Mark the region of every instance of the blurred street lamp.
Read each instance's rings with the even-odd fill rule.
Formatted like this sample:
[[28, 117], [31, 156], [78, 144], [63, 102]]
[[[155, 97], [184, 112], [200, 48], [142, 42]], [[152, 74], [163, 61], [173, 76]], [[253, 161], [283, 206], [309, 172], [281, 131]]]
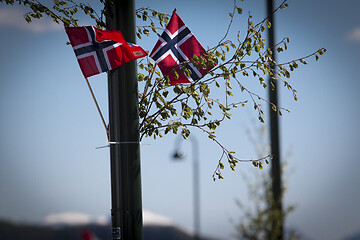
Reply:
[[174, 152], [173, 156], [174, 160], [182, 160], [180, 159], [184, 158], [185, 155], [184, 152], [179, 149], [180, 150], [176, 150], [178, 151]]
[[[192, 135], [189, 138], [190, 142], [191, 142], [193, 158], [193, 197], [194, 225], [194, 240], [199, 240], [200, 238], [200, 197], [199, 174], [199, 152], [197, 139]], [[182, 140], [184, 140], [180, 135], [177, 139], [173, 156], [172, 156], [174, 160], [180, 160], [184, 158], [185, 157], [185, 153], [181, 150], [181, 144]]]

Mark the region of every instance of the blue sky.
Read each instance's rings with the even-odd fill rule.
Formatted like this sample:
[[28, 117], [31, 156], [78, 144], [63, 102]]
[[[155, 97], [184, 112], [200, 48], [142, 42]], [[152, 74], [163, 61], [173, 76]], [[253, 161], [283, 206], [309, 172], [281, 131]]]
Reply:
[[[65, 44], [68, 39], [63, 29], [44, 20], [29, 25], [21, 18], [22, 8], [12, 8], [1, 4], [0, 9], [0, 111], [0, 218], [23, 222], [44, 222], [47, 217], [66, 212], [82, 213], [97, 219], [110, 214], [110, 202], [109, 149], [95, 149], [106, 144], [106, 135], [71, 48]], [[289, 50], [278, 56], [279, 62], [304, 56], [324, 46], [329, 51], [316, 62], [312, 59], [309, 64], [292, 73], [291, 83], [299, 92], [299, 100], [295, 103], [287, 89], [280, 89], [280, 104], [292, 112], [281, 117], [281, 133], [282, 155], [291, 154], [285, 175], [288, 189], [285, 198], [285, 204], [294, 204], [298, 207], [288, 218], [288, 226], [293, 227], [310, 239], [340, 239], [359, 231], [360, 213], [360, 192], [357, 186], [359, 180], [360, 154], [359, 141], [360, 131], [358, 125], [359, 93], [360, 20], [358, 13], [360, 2], [355, 0], [340, 1], [310, 0], [297, 1], [289, 0], [289, 7], [276, 15], [276, 37], [278, 41], [287, 35], [290, 39]], [[171, 155], [175, 148], [176, 136], [168, 136], [160, 140], [144, 139], [141, 149], [143, 208], [165, 217], [184, 229], [192, 230], [191, 143], [181, 142], [188, 157], [182, 162], [172, 162]], [[248, 206], [252, 205], [244, 175], [255, 176], [262, 172], [247, 164], [241, 164], [236, 172], [224, 171], [225, 180], [213, 182], [211, 177], [221, 153], [219, 148], [199, 132], [193, 132], [200, 143], [201, 185], [201, 233], [229, 240], [234, 232], [230, 219], [240, 220], [244, 212], [236, 206], [236, 198]], [[148, 7], [171, 14], [174, 8], [204, 47], [211, 47], [220, 40], [228, 23], [228, 14], [231, 10], [234, 1], [170, 1], [136, 1], [136, 7]], [[217, 135], [223, 143], [236, 151], [241, 159], [256, 158], [257, 154], [247, 134], [248, 129], [253, 132], [262, 125], [256, 121], [256, 113], [250, 105], [235, 112], [233, 119], [222, 126]], [[107, 120], [107, 89], [106, 74], [99, 74], [90, 80], [104, 114]], [[255, 0], [245, 0], [242, 4], [245, 16], [250, 10], [255, 20], [261, 20], [265, 15], [265, 1]], [[137, 42], [150, 52], [157, 39], [148, 37]], [[242, 17], [235, 22], [241, 30], [246, 27], [246, 18]], [[245, 79], [248, 86], [266, 96], [256, 85]], [[89, 20], [81, 19], [83, 25], [93, 24]]]

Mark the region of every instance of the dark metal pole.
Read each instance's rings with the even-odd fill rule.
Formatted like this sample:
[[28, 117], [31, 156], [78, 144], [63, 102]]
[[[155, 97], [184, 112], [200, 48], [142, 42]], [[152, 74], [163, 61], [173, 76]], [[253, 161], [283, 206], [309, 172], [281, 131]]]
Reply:
[[193, 161], [193, 182], [194, 186], [193, 187], [194, 207], [193, 212], [194, 210], [194, 238], [195, 240], [199, 240], [200, 238], [200, 185], [199, 180], [200, 176], [199, 171], [199, 158], [198, 143], [195, 137], [190, 136], [190, 141], [192, 141]]
[[[193, 235], [194, 240], [198, 240], [201, 239], [200, 236], [200, 226], [201, 228], [200, 219], [200, 182], [199, 155], [199, 151], [198, 142], [196, 138], [191, 135], [189, 139], [192, 143], [193, 163], [193, 202], [194, 224], [194, 237]], [[180, 150], [180, 145], [179, 141], [183, 139], [180, 135], [177, 142], [176, 143], [176, 151], [174, 155], [173, 154], [174, 159], [181, 159], [185, 156], [184, 155]]]
[[[272, 239], [283, 239], [283, 225], [282, 202], [281, 170], [280, 157], [279, 128], [278, 113], [272, 110], [270, 106], [270, 129], [271, 149], [271, 153], [273, 156], [271, 163], [272, 191], [273, 195], [274, 212], [274, 216], [272, 227]], [[268, 30], [269, 36], [268, 34], [269, 47], [273, 53], [272, 57], [275, 62], [276, 60], [276, 50], [274, 46], [275, 42], [275, 24], [273, 10], [274, 12], [273, 0], [267, 0], [267, 15], [272, 27]], [[271, 75], [269, 78], [269, 96], [270, 100], [273, 104], [278, 105], [277, 86], [277, 81], [271, 78]], [[270, 68], [274, 69], [275, 65]], [[276, 87], [272, 88], [272, 84]]]
[[[136, 60], [109, 72], [108, 77], [109, 107], [109, 119], [110, 141], [114, 143], [110, 145], [111, 180], [112, 210], [111, 208], [113, 234], [111, 239], [132, 240], [142, 240], [142, 210], [141, 187], [140, 156], [139, 136], [138, 127], [139, 122], [138, 111], [138, 94], [137, 77]], [[112, 30], [120, 30], [128, 42], [135, 43], [135, 25], [134, 4], [134, 0], [119, 0], [115, 1], [107, 1], [106, 5], [107, 9], [107, 29]]]

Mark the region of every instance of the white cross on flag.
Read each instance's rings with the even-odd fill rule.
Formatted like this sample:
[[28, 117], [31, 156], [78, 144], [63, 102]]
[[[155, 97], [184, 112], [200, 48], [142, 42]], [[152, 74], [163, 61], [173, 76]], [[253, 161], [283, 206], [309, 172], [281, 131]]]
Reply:
[[126, 42], [121, 32], [113, 30], [101, 30], [91, 26], [86, 26], [84, 27], [66, 27], [65, 29], [76, 56], [82, 72], [85, 77], [89, 77], [121, 66], [129, 62], [147, 55], [147, 54], [141, 47]]
[[[184, 62], [188, 62], [192, 59], [194, 55], [203, 57], [206, 52], [202, 46], [177, 14], [175, 10], [166, 28], [153, 49], [150, 56], [159, 66], [164, 76], [168, 76], [170, 80], [170, 84], [194, 82], [204, 76], [211, 68], [204, 69], [195, 67], [193, 64], [189, 63], [189, 69], [191, 73], [189, 77], [181, 73], [179, 65]], [[178, 78], [176, 78], [174, 72], [177, 71]]]

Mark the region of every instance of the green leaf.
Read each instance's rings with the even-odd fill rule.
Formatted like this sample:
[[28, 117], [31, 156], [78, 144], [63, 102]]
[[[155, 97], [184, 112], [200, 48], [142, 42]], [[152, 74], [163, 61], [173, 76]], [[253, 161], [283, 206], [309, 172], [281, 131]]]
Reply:
[[284, 69], [284, 73], [285, 77], [290, 78], [291, 77], [290, 72], [286, 69]]
[[71, 22], [67, 19], [63, 18], [63, 22], [66, 27], [70, 26]]
[[294, 61], [293, 63], [293, 67], [296, 68], [298, 68], [298, 64]]
[[163, 93], [162, 93], [165, 98], [167, 97], [169, 92], [166, 90], [164, 90]]
[[144, 29], [143, 32], [144, 34], [149, 35], [150, 31], [148, 29]]
[[140, 73], [138, 73], [138, 81], [143, 81], [145, 77], [144, 74]]
[[266, 23], [268, 28], [271, 28], [271, 24], [267, 19]]
[[182, 94], [182, 89], [178, 86], [180, 85], [175, 85], [174, 90], [173, 88], [174, 93], [180, 94], [181, 92]]
[[32, 4], [31, 6], [30, 4], [30, 7], [35, 13], [38, 9], [37, 5]]
[[308, 64], [307, 63], [304, 59], [300, 59], [300, 62], [304, 64]]
[[262, 169], [263, 169], [263, 166], [262, 162], [259, 162], [259, 168]]
[[31, 21], [31, 17], [28, 15], [27, 16], [26, 14], [25, 19], [29, 24]]
[[220, 169], [224, 169], [224, 167], [223, 163], [219, 162]]
[[188, 78], [191, 74], [191, 70], [186, 68], [184, 69], [184, 73]]
[[238, 14], [242, 14], [242, 8], [238, 7], [236, 7], [237, 9]]

